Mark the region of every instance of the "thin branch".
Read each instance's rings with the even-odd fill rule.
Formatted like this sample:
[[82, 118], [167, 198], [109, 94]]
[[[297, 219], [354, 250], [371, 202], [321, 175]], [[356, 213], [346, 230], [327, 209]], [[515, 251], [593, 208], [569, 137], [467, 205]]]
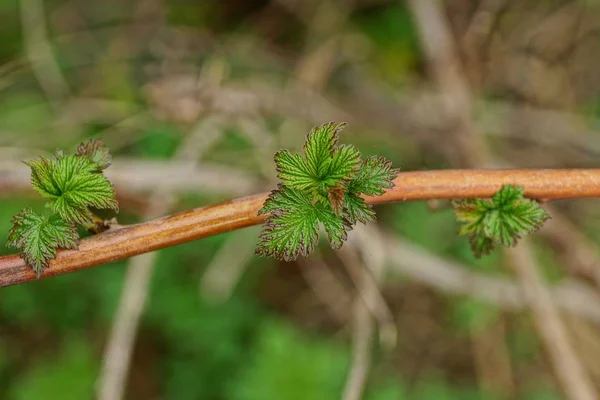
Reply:
[[[40, 277], [44, 278], [72, 272], [202, 238], [258, 224], [264, 221], [265, 217], [256, 215], [268, 195], [263, 193], [172, 215], [143, 223], [120, 228], [84, 240], [80, 243], [79, 250], [61, 250]], [[490, 198], [503, 184], [512, 184], [524, 187], [526, 196], [538, 199], [555, 199], [600, 197], [600, 169], [581, 169], [577, 170], [450, 170], [401, 173], [394, 182], [396, 186], [379, 197], [365, 197], [370, 204], [378, 204], [410, 200], [465, 198]], [[18, 255], [0, 256], [0, 287], [25, 282], [36, 279], [36, 275]]]
[[[384, 339], [380, 340], [388, 349], [395, 345], [397, 334], [395, 321], [379, 288], [383, 278], [387, 262], [383, 244], [379, 239], [379, 231], [369, 226], [360, 226], [349, 239], [350, 245], [342, 249], [340, 256], [351, 275], [358, 274], [356, 285], [358, 290], [355, 301], [353, 312], [352, 363], [347, 377], [342, 399], [347, 400], [360, 400], [365, 390], [372, 361], [371, 356], [376, 319], [380, 313], [385, 315], [385, 320], [380, 322], [380, 330]], [[383, 310], [375, 312], [369, 308], [371, 304]], [[361, 258], [359, 254], [358, 247], [363, 254]], [[373, 243], [380, 248], [373, 249]], [[356, 244], [357, 248], [352, 247]]]
[[[528, 304], [518, 283], [511, 279], [471, 271], [461, 263], [443, 258], [422, 248], [418, 245], [391, 235], [381, 235], [390, 262], [389, 269], [390, 275], [401, 275], [412, 280], [449, 295], [465, 295], [480, 301], [491, 304], [508, 311], [521, 311], [528, 308]], [[551, 298], [555, 305], [563, 311], [573, 314], [600, 325], [600, 295], [591, 287], [572, 280], [566, 280], [561, 283], [550, 288]]]
[[572, 222], [564, 215], [560, 211], [549, 205], [547, 210], [553, 218], [545, 223], [541, 235], [552, 245], [556, 247], [561, 261], [572, 274], [584, 277], [590, 280], [600, 289], [600, 254], [596, 243], [588, 237]]
[[539, 273], [529, 246], [522, 246], [506, 252], [512, 262], [514, 270], [520, 281], [525, 299], [531, 308], [538, 333], [548, 351], [548, 355], [552, 358], [552, 365], [555, 370], [556, 376], [566, 397], [572, 400], [592, 400], [597, 398], [593, 385], [586, 370], [575, 353], [572, 347], [562, 320], [553, 303], [552, 298]]
[[98, 399], [103, 400], [121, 399], [125, 390], [126, 380], [128, 373], [140, 317], [145, 308], [150, 283], [152, 275], [152, 268], [156, 259], [157, 252], [143, 254], [133, 258], [128, 266], [125, 278], [125, 282], [118, 307], [104, 353], [102, 368], [98, 381], [97, 391]]
[[507, 323], [505, 315], [499, 315], [493, 322], [481, 329], [475, 326], [471, 326], [469, 330], [471, 338], [471, 345], [474, 361], [477, 379], [479, 383], [480, 390], [485, 393], [497, 393], [499, 397], [506, 399], [515, 397], [516, 390], [513, 370], [511, 356], [506, 338], [507, 332]]
[[320, 301], [327, 309], [332, 317], [340, 324], [344, 324], [349, 320], [350, 314], [349, 310], [352, 303], [352, 299], [349, 293], [349, 289], [345, 283], [333, 272], [329, 264], [326, 264], [318, 250], [308, 258], [299, 259], [300, 270], [305, 280]]
[[[440, 90], [447, 98], [444, 105], [447, 113], [455, 123], [455, 129], [451, 131], [458, 152], [464, 160], [462, 164], [468, 167], [477, 167], [486, 166], [494, 162], [490, 156], [489, 149], [482, 136], [475, 131], [470, 117], [471, 103], [469, 86], [461, 71], [450, 28], [441, 5], [436, 0], [410, 0], [409, 4], [418, 26], [425, 52], [429, 59], [429, 65]], [[506, 252], [513, 262], [513, 268], [521, 284], [523, 292], [530, 307], [540, 336], [549, 354], [561, 388], [568, 398], [585, 400], [596, 398], [593, 387], [586, 370], [581, 365], [568, 340], [563, 323], [552, 301], [548, 290], [538, 272], [538, 266], [527, 241], [524, 241], [519, 247]]]
[[[124, 159], [115, 159], [110, 168], [106, 170], [105, 174], [119, 192], [126, 192], [130, 194], [147, 193], [154, 190], [158, 185], [172, 193], [207, 191], [232, 195], [243, 195], [252, 192], [259, 185], [259, 180], [250, 173], [233, 168], [216, 164], [206, 163], [196, 165], [176, 160], [169, 161]], [[14, 191], [31, 190], [30, 176], [31, 172], [27, 166], [16, 159], [16, 155], [5, 156], [5, 152], [0, 152], [0, 188]], [[31, 155], [18, 158], [37, 158]], [[31, 153], [28, 148], [27, 154]]]
[[234, 232], [223, 244], [207, 265], [199, 284], [199, 293], [202, 298], [214, 303], [223, 303], [229, 300], [253, 255], [254, 244], [256, 237], [250, 238], [258, 233], [253, 230]]
[[21, 21], [23, 28], [23, 34], [25, 41], [26, 52], [33, 71], [40, 85], [46, 93], [51, 103], [55, 101], [60, 101], [69, 96], [69, 88], [52, 53], [51, 46], [47, 38], [47, 29], [45, 17], [44, 0], [20, 0], [20, 7]]
[[[361, 294], [358, 294], [355, 303], [353, 312], [352, 329], [353, 333], [352, 342], [352, 363], [347, 377], [345, 386], [342, 397], [343, 400], [359, 400], [361, 399], [366, 386], [372, 361], [371, 353], [373, 344], [373, 339], [375, 332], [375, 321], [371, 312], [363, 299]], [[371, 289], [366, 287], [358, 289], [364, 291], [371, 291]], [[355, 256], [358, 256], [353, 248], [351, 249]], [[350, 262], [358, 262], [358, 260], [354, 260]], [[370, 293], [364, 293], [367, 297]]]
[[[117, 400], [123, 398], [126, 386], [128, 373], [141, 316], [145, 308], [157, 253], [151, 252], [133, 258], [129, 264], [119, 304], [111, 331], [106, 346], [103, 363], [97, 393], [99, 400]], [[199, 123], [177, 152], [175, 158], [180, 161], [190, 164], [196, 164], [195, 160], [216, 140], [221, 136], [220, 121], [213, 118], [207, 118]], [[146, 213], [147, 218], [154, 218], [169, 212], [173, 207], [177, 198], [161, 184], [158, 184], [150, 199], [149, 209]]]
[[388, 270], [388, 255], [386, 251], [381, 230], [374, 224], [368, 224], [363, 226], [357, 226], [348, 240], [354, 243], [371, 275], [367, 274], [363, 274], [365, 278], [365, 287], [369, 284], [368, 279], [372, 278], [371, 284], [373, 291], [372, 296], [378, 304], [380, 310], [373, 315], [377, 320], [379, 332], [379, 341], [384, 350], [391, 351], [397, 346], [398, 334], [396, 323], [392, 310], [379, 289], [382, 285], [384, 276]]
[[[422, 47], [428, 62], [427, 65], [441, 95], [442, 107], [440, 111], [450, 119], [451, 126], [449, 132], [450, 139], [454, 142], [453, 151], [458, 157], [454, 162], [465, 167], [483, 166], [488, 158], [489, 151], [483, 139], [474, 128], [470, 118], [472, 103], [469, 85], [462, 72], [451, 30], [441, 7], [436, 0], [409, 0], [408, 5], [415, 20]], [[448, 157], [454, 155], [449, 153]]]
[[353, 243], [349, 246], [343, 247], [339, 253], [340, 257], [344, 263], [350, 276], [358, 290], [357, 297], [375, 319], [380, 327], [380, 342], [385, 349], [389, 350], [395, 348], [397, 341], [397, 333], [395, 321], [392, 313], [385, 299], [379, 289], [379, 281], [382, 271], [378, 271], [373, 267], [366, 269], [359, 261], [356, 250], [352, 247]]

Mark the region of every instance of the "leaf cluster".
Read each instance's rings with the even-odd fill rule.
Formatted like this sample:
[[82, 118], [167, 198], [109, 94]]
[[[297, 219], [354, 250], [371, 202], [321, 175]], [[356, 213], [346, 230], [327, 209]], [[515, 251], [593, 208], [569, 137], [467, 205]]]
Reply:
[[92, 227], [95, 223], [90, 207], [101, 209], [112, 209], [118, 212], [118, 207], [113, 186], [103, 174], [103, 170], [110, 166], [111, 158], [109, 151], [100, 140], [91, 140], [79, 145], [75, 154], [70, 155], [61, 150], [57, 150], [51, 159], [42, 158], [24, 163], [31, 168], [31, 182], [36, 191], [48, 200], [47, 205], [54, 213], [47, 217], [36, 213], [29, 207], [13, 217], [12, 228], [9, 233], [8, 246], [18, 249], [22, 257], [39, 276], [43, 270], [55, 256], [58, 248], [77, 249], [79, 238], [76, 225]]
[[490, 200], [478, 199], [471, 199], [453, 202], [454, 212], [461, 225], [458, 234], [469, 236], [471, 247], [477, 258], [490, 253], [495, 247], [501, 245], [505, 247], [515, 246], [519, 239], [524, 235], [537, 231], [549, 217], [548, 213], [534, 200], [524, 198], [524, 188], [511, 185], [504, 185]]
[[394, 187], [393, 181], [399, 171], [393, 168], [391, 162], [382, 157], [370, 156], [362, 161], [358, 149], [351, 145], [337, 145], [338, 137], [345, 124], [328, 123], [312, 129], [307, 136], [303, 149], [303, 154], [295, 154], [283, 149], [275, 154], [274, 158], [280, 184], [269, 196], [259, 214], [269, 214], [259, 238], [256, 254], [266, 256], [273, 256], [278, 259], [288, 261], [295, 260], [299, 255], [306, 256], [313, 250], [318, 241], [318, 233], [320, 224], [325, 229], [331, 245], [334, 249], [340, 248], [347, 237], [347, 233], [358, 222], [364, 223], [375, 220], [375, 214], [371, 206], [364, 201], [362, 195], [374, 196], [383, 194], [385, 189]]

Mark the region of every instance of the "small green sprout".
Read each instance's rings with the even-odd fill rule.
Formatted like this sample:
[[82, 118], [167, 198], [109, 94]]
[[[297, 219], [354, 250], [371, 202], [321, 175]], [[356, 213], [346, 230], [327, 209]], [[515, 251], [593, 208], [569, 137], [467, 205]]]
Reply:
[[24, 163], [31, 168], [31, 181], [35, 190], [48, 200], [47, 206], [55, 213], [47, 217], [37, 214], [28, 208], [13, 217], [12, 222], [13, 226], [9, 234], [8, 246], [18, 249], [22, 257], [35, 272], [39, 276], [48, 265], [50, 260], [54, 259], [58, 248], [77, 249], [79, 238], [76, 225], [82, 225], [87, 228], [91, 228], [98, 222], [89, 207], [119, 211], [114, 189], [102, 172], [110, 165], [111, 157], [108, 150], [99, 139], [80, 144], [75, 155], [69, 155], [58, 149], [51, 159], [42, 158]]
[[332, 248], [339, 249], [347, 238], [347, 234], [358, 221], [364, 223], [375, 220], [375, 214], [371, 206], [364, 201], [361, 195], [375, 196], [383, 194], [386, 188], [391, 188], [399, 170], [392, 168], [391, 162], [382, 157], [369, 157], [361, 161], [359, 152], [353, 145], [337, 145], [338, 137], [345, 124], [328, 123], [314, 128], [307, 136], [302, 155], [283, 150], [279, 151], [274, 158], [280, 183], [277, 189], [272, 191], [258, 215], [270, 213], [261, 232], [255, 254], [265, 256], [272, 256], [280, 260], [289, 261], [295, 260], [299, 255], [306, 256], [313, 250], [318, 241], [318, 231], [320, 223], [324, 228]]
[[524, 198], [524, 190], [520, 187], [505, 184], [490, 200], [472, 199], [453, 202], [454, 212], [458, 220], [461, 224], [458, 234], [469, 236], [472, 250], [477, 258], [490, 253], [496, 246], [501, 245], [507, 247], [515, 246], [522, 235], [537, 231], [549, 217], [548, 213], [534, 200]]

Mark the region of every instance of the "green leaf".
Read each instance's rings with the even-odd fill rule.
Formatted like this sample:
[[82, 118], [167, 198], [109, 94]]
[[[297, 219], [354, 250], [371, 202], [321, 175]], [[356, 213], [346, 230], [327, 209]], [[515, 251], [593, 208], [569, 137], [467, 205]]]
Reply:
[[340, 249], [347, 237], [347, 233], [352, 227], [349, 221], [344, 218], [340, 218], [335, 212], [331, 205], [326, 203], [318, 203], [314, 205], [317, 210], [317, 218], [323, 225], [328, 236], [329, 241], [333, 249]]
[[487, 213], [484, 225], [486, 229], [486, 236], [493, 238], [506, 247], [516, 245], [518, 239], [523, 235], [537, 231], [549, 217], [548, 213], [535, 201], [523, 197], [525, 191], [520, 187], [507, 185], [495, 194], [492, 200], [495, 205], [496, 209]]
[[314, 247], [318, 239], [318, 231], [319, 223], [323, 224], [333, 248], [340, 248], [347, 237], [347, 233], [357, 221], [365, 223], [376, 219], [373, 208], [360, 197], [361, 192], [372, 196], [383, 194], [386, 188], [393, 188], [393, 181], [398, 173], [384, 157], [369, 157], [361, 163], [359, 150], [351, 145], [337, 145], [338, 135], [345, 124], [328, 123], [314, 128], [307, 136], [303, 156], [284, 150], [279, 151], [274, 158], [278, 175], [281, 183], [266, 201], [259, 214], [271, 213], [264, 225], [256, 251], [258, 255], [272, 256], [287, 261], [294, 260], [300, 255], [306, 256]]
[[103, 143], [102, 139], [92, 139], [85, 143], [81, 143], [77, 148], [76, 155], [88, 158], [92, 162], [97, 165], [97, 172], [100, 172], [107, 168], [111, 165], [112, 159], [109, 150]]
[[501, 245], [507, 247], [514, 246], [523, 235], [537, 231], [549, 217], [547, 213], [537, 202], [523, 197], [524, 193], [523, 188], [505, 184], [490, 200], [472, 199], [453, 203], [455, 215], [460, 223], [459, 234], [469, 236], [472, 249], [476, 257], [490, 253], [496, 246]]
[[57, 215], [53, 215], [48, 218], [34, 213], [31, 208], [26, 208], [20, 213], [14, 216], [12, 220], [13, 226], [9, 234], [7, 246], [16, 248], [20, 251], [20, 255], [35, 272], [39, 276], [48, 265], [50, 260], [55, 258], [57, 248], [76, 249], [78, 242], [78, 235], [76, 227], [72, 224], [70, 224]]
[[271, 213], [264, 226], [259, 237], [259, 241], [255, 253], [264, 256], [273, 256], [278, 259], [291, 262], [301, 255], [305, 257], [313, 250], [318, 241], [318, 231], [319, 223], [323, 224], [333, 248], [340, 248], [347, 237], [347, 232], [351, 227], [348, 221], [336, 215], [331, 205], [327, 203], [319, 202], [313, 203], [308, 195], [301, 191], [292, 189], [281, 184], [270, 195], [259, 214]]
[[360, 161], [360, 153], [354, 146], [348, 145], [336, 146], [339, 131], [343, 128], [344, 124], [329, 123], [315, 128], [308, 134], [304, 148], [304, 158], [297, 154], [293, 154], [286, 150], [279, 151], [274, 158], [277, 167], [278, 177], [284, 185], [294, 189], [306, 191], [312, 195], [317, 196], [321, 199], [325, 199], [331, 189], [345, 187], [357, 171]]
[[84, 224], [92, 223], [92, 215], [88, 207], [102, 208], [118, 210], [118, 204], [115, 198], [115, 191], [108, 179], [98, 172], [98, 165], [87, 158], [75, 155], [62, 155], [52, 161], [42, 158], [38, 161], [25, 162], [32, 170], [31, 178], [33, 186], [42, 196], [51, 200], [50, 204], [54, 211], [69, 223]]
[[306, 256], [312, 251], [318, 240], [318, 212], [308, 196], [303, 192], [279, 185], [278, 189], [272, 192], [259, 214], [264, 213], [268, 210], [272, 213], [265, 223], [259, 237], [259, 242], [255, 251], [256, 255], [273, 256], [278, 259], [286, 261], [294, 261], [299, 255]]
[[349, 190], [360, 193], [372, 196], [384, 194], [384, 189], [394, 187], [393, 181], [397, 176], [400, 170], [392, 168], [392, 163], [383, 157], [369, 156], [361, 164], [356, 175], [349, 185]]
[[317, 178], [310, 170], [304, 159], [299, 154], [293, 154], [286, 150], [281, 150], [275, 154], [274, 159], [278, 176], [282, 183], [288, 187], [300, 190], [306, 190], [315, 186], [318, 182]]
[[329, 164], [329, 168], [327, 172], [326, 179], [330, 182], [328, 186], [333, 187], [351, 180], [357, 171], [360, 161], [360, 153], [356, 147], [351, 145], [343, 145], [336, 148]]
[[375, 221], [376, 217], [372, 206], [366, 203], [361, 197], [354, 193], [349, 193], [345, 198], [344, 207], [345, 215], [351, 224], [356, 224], [357, 221], [365, 224], [369, 222]]
[[311, 130], [307, 136], [304, 148], [304, 153], [307, 165], [311, 174], [318, 178], [324, 178], [329, 171], [329, 166], [334, 148], [337, 142], [339, 134], [346, 125], [345, 123], [336, 124], [332, 122], [315, 127]]
[[488, 201], [479, 199], [470, 199], [466, 200], [453, 202], [454, 212], [457, 219], [462, 224], [459, 228], [458, 234], [461, 235], [480, 234], [484, 234], [482, 222], [488, 210], [493, 209], [493, 205]]
[[491, 253], [495, 249], [496, 245], [493, 239], [482, 235], [472, 235], [469, 239], [470, 246], [476, 258], [480, 258], [483, 255], [487, 255]]

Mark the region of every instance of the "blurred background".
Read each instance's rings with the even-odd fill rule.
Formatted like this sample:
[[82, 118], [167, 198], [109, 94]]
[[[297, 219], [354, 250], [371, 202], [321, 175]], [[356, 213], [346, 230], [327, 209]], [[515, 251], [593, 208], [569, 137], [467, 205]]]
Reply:
[[[356, 144], [364, 155], [380, 154], [405, 171], [452, 168], [499, 167], [555, 168], [599, 166], [600, 154], [600, 4], [590, 1], [542, 0], [320, 0], [1, 0], [0, 9], [0, 207], [0, 242], [5, 243], [12, 215], [27, 205], [42, 211], [43, 204], [30, 188], [28, 168], [20, 162], [52, 153], [57, 147], [72, 151], [80, 141], [101, 136], [115, 157], [106, 174], [116, 186], [120, 206], [119, 223], [130, 223], [267, 190], [276, 185], [272, 155], [280, 148], [299, 150], [310, 127], [329, 121], [347, 121], [341, 142]], [[467, 238], [456, 236], [456, 224], [448, 202], [411, 202], [379, 206], [377, 224], [357, 227], [342, 250], [334, 253], [325, 242], [311, 257], [286, 264], [252, 255], [260, 227], [232, 232], [77, 273], [0, 289], [0, 399], [204, 399], [208, 400], [333, 399], [594, 399], [600, 391], [600, 330], [599, 209], [595, 201], [577, 200], [548, 205], [553, 220], [515, 251], [499, 251], [478, 261], [471, 254]]]

